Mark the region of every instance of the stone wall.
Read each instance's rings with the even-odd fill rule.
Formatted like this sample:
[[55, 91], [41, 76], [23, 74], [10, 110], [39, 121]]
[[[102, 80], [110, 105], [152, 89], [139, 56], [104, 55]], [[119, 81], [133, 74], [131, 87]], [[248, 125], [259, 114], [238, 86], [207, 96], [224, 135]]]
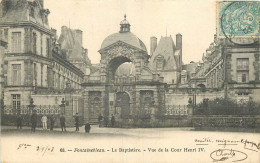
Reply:
[[203, 92], [198, 89], [195, 92], [195, 89], [175, 89], [174, 92], [169, 91], [165, 96], [166, 96], [166, 105], [188, 105], [188, 102], [189, 98], [193, 99], [193, 97], [196, 93], [196, 104], [198, 104], [203, 101], [203, 99], [207, 98], [211, 100], [212, 100], [218, 97], [219, 98], [224, 97], [224, 91], [218, 91], [214, 89], [209, 89], [204, 92]]
[[199, 116], [201, 117], [194, 116], [192, 119], [192, 126], [196, 128], [211, 127], [222, 127], [226, 128], [231, 127], [238, 127], [255, 128], [259, 128], [260, 126], [260, 117], [258, 116], [242, 116], [244, 117], [236, 116], [216, 116], [212, 115], [210, 116]]

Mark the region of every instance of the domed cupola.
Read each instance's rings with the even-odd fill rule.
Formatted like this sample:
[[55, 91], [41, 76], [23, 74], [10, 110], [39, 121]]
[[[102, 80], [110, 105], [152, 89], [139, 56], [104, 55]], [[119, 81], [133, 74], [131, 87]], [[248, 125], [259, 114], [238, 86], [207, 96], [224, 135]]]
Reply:
[[132, 33], [131, 34], [130, 27], [130, 23], [126, 20], [126, 16], [125, 14], [124, 18], [125, 19], [120, 22], [120, 31], [116, 33], [110, 35], [105, 38], [102, 43], [101, 47], [100, 51], [101, 50], [108, 47], [109, 46], [119, 41], [120, 41], [135, 47], [144, 51], [147, 52], [146, 46], [145, 45], [137, 36]]
[[123, 33], [130, 32], [130, 25], [131, 27], [130, 23], [126, 20], [126, 15], [124, 15], [124, 21], [123, 19], [120, 23], [120, 31], [118, 32]]

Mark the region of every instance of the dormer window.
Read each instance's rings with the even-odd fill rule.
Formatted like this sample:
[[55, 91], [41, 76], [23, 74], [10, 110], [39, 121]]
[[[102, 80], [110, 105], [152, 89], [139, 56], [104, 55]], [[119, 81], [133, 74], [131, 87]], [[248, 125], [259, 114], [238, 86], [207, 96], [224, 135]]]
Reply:
[[156, 63], [156, 70], [163, 70], [164, 64], [164, 60], [163, 56], [159, 55], [159, 57], [158, 55], [155, 61]]
[[30, 15], [31, 17], [35, 17], [35, 12], [33, 7], [31, 7], [30, 10]]

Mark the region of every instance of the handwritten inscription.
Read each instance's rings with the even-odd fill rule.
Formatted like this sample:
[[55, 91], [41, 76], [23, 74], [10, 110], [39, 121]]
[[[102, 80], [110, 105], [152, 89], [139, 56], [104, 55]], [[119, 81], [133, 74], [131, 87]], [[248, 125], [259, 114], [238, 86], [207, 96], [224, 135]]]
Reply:
[[229, 160], [233, 162], [242, 161], [248, 158], [247, 154], [241, 151], [230, 149], [219, 149], [214, 151], [210, 154], [210, 156], [213, 160], [214, 161], [222, 161]]
[[53, 151], [54, 153], [54, 148], [55, 147], [51, 146], [46, 145], [48, 146], [42, 146], [38, 145], [36, 146], [29, 144], [19, 144], [17, 148], [17, 150], [33, 150], [43, 155], [41, 156], [43, 156], [48, 152], [52, 153]]
[[259, 149], [260, 151], [260, 143], [256, 144], [258, 143], [251, 141], [246, 140], [248, 139], [241, 139], [241, 143], [245, 144], [244, 145], [244, 149], [252, 150], [253, 151], [258, 152]]

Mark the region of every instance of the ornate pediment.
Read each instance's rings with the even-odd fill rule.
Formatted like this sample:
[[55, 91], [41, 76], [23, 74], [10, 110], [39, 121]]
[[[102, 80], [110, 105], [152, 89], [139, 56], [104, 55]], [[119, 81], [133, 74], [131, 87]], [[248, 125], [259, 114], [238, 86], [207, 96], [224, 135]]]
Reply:
[[114, 43], [107, 47], [102, 49], [99, 51], [101, 54], [101, 55], [106, 53], [110, 54], [115, 52], [116, 50], [116, 52], [121, 51], [128, 51], [126, 50], [133, 52], [140, 52], [144, 51], [138, 48], [133, 46], [121, 41], [118, 41]]
[[136, 54], [141, 51], [140, 50], [136, 48], [121, 41], [119, 41], [104, 49], [101, 52], [100, 50], [101, 56], [101, 62], [105, 62], [107, 63], [114, 58], [123, 56], [134, 62], [135, 54]]

